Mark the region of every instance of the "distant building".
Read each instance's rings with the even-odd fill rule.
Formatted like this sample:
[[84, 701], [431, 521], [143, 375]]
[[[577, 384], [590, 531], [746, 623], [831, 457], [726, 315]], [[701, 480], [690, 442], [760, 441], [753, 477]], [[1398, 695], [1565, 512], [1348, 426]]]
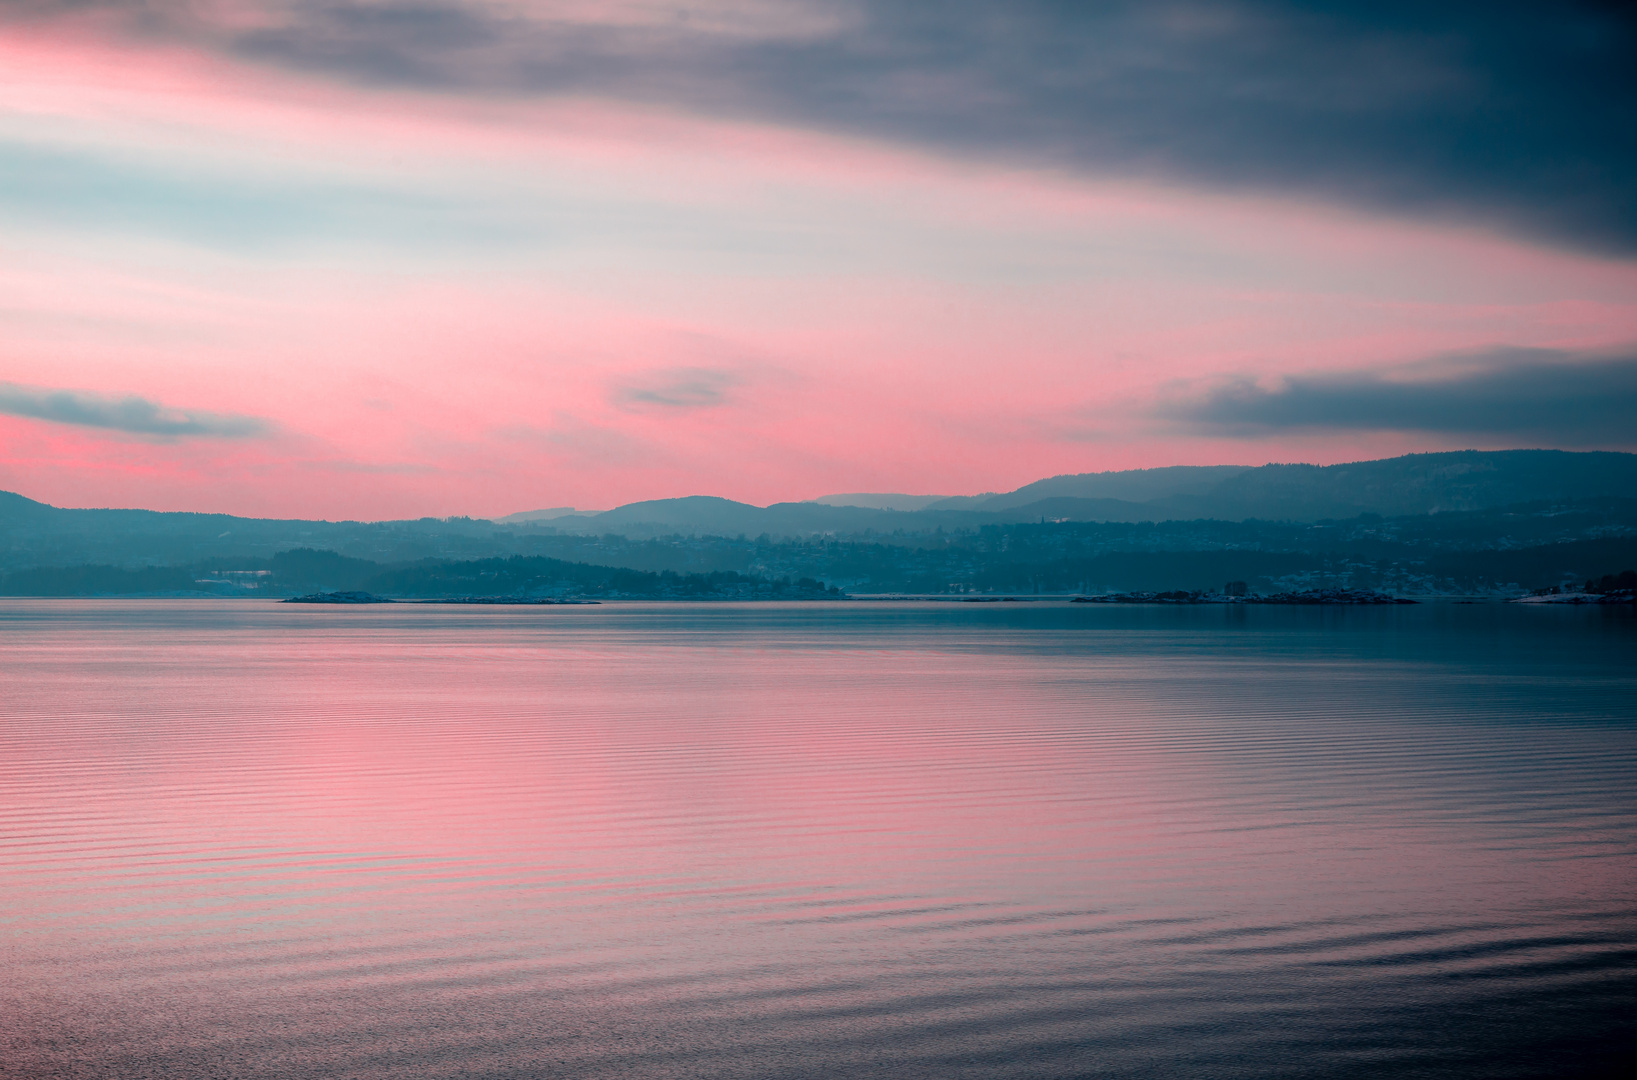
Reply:
[[1230, 581], [1225, 586], [1224, 591], [1224, 595], [1232, 597], [1242, 597], [1247, 595], [1247, 583], [1243, 581]]

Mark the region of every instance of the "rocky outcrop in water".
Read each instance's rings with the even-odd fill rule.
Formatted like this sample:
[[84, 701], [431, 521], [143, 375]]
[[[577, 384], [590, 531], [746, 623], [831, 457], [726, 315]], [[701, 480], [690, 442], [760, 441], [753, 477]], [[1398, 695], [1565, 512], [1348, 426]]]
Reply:
[[366, 592], [358, 591], [343, 591], [341, 592], [323, 592], [288, 598], [280, 602], [287, 603], [326, 604], [371, 604], [392, 603], [396, 601]]
[[1599, 593], [1574, 593], [1535, 595], [1514, 599], [1512, 603], [1568, 605], [1596, 605], [1637, 604], [1637, 590], [1625, 589]]

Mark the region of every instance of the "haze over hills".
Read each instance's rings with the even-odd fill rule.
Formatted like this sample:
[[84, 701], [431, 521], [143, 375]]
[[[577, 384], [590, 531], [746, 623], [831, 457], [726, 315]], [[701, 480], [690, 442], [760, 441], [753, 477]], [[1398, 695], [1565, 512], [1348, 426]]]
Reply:
[[580, 511], [573, 507], [556, 507], [515, 513], [492, 519], [497, 524], [512, 525], [554, 520], [559, 518], [575, 516], [591, 516], [597, 511]]
[[[826, 495], [810, 501], [826, 505], [906, 511], [916, 511], [947, 501], [951, 497], [936, 495], [913, 495], [898, 493], [850, 493]], [[988, 495], [973, 497], [984, 498]]]

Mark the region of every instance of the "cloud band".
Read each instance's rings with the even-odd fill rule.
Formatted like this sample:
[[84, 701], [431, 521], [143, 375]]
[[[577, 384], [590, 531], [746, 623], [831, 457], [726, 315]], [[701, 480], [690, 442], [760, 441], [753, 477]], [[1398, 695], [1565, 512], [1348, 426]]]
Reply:
[[269, 433], [269, 422], [257, 417], [168, 408], [149, 399], [134, 395], [115, 397], [80, 391], [34, 387], [0, 382], [0, 414], [160, 438], [197, 437], [235, 439], [255, 437]]
[[1248, 379], [1234, 380], [1161, 406], [1159, 416], [1194, 429], [1218, 435], [1254, 437], [1285, 430], [1358, 430], [1415, 431], [1516, 440], [1536, 440], [1549, 445], [1612, 448], [1637, 446], [1637, 353], [1616, 356], [1580, 354], [1553, 350], [1504, 349], [1477, 356], [1439, 360], [1400, 371], [1396, 378], [1375, 374], [1291, 377], [1270, 390]]
[[565, 0], [528, 9], [476, 0], [434, 0], [391, 6], [347, 0], [284, 0], [243, 19], [183, 0], [27, 0], [10, 6], [12, 17], [119, 12], [134, 37], [164, 35], [242, 58], [367, 84], [459, 93], [594, 95], [931, 145], [961, 153], [1135, 176], [1161, 176], [1210, 187], [1307, 194], [1380, 209], [1498, 224], [1590, 249], [1637, 255], [1637, 140], [1629, 137], [1637, 84], [1637, 15], [1618, 5], [1591, 2], [1307, 3], [1255, 0], [1210, 5], [1176, 2], [1061, 3], [1050, 0], [854, 0], [841, 4], [754, 4], [750, 0], [609, 6], [609, 13]]

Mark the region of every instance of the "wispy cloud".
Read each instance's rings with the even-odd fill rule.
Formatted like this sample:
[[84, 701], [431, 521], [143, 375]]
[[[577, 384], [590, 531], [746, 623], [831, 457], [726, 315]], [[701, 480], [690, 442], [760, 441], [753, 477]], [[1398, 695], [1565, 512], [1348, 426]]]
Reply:
[[729, 403], [729, 390], [740, 381], [731, 371], [703, 368], [685, 367], [651, 372], [640, 378], [616, 387], [613, 394], [616, 402], [627, 407], [657, 407], [676, 410], [692, 410], [719, 406]]
[[117, 397], [83, 391], [43, 388], [0, 382], [0, 414], [162, 438], [202, 437], [206, 438], [239, 439], [263, 436], [272, 430], [267, 420], [252, 416], [170, 408], [146, 398], [133, 395]]
[[127, 152], [56, 148], [17, 141], [0, 132], [0, 223], [32, 230], [46, 226], [98, 233], [148, 233], [214, 248], [273, 251], [301, 245], [351, 243], [398, 250], [431, 244], [494, 251], [516, 248], [541, 236], [538, 220], [499, 206], [478, 208], [459, 198], [391, 186], [330, 182], [303, 176], [299, 168], [279, 178], [149, 158]]
[[1480, 354], [1436, 359], [1390, 372], [1288, 377], [1270, 389], [1250, 379], [1231, 380], [1171, 399], [1158, 410], [1160, 416], [1198, 432], [1252, 438], [1287, 430], [1347, 430], [1414, 431], [1538, 441], [1555, 446], [1637, 447], [1637, 351], [1615, 355], [1536, 349], [1500, 349]]
[[634, 0], [606, 8], [578, 1], [522, 6], [481, 0], [426, 0], [409, 6], [333, 0], [204, 5], [188, 0], [23, 0], [13, 13], [123, 11], [135, 36], [168, 35], [242, 58], [374, 85], [461, 92], [600, 96], [847, 132], [1054, 166], [1167, 177], [1209, 186], [1293, 192], [1392, 210], [1485, 220], [1595, 249], [1637, 254], [1637, 141], [1623, 137], [1637, 92], [1637, 66], [1629, 62], [1637, 18], [1628, 7], [1593, 2], [1454, 4], [1300, 4], [1263, 0], [1206, 5], [1178, 0], [1069, 4], [1048, 0], [875, 0], [777, 5], [749, 0], [680, 3]]

